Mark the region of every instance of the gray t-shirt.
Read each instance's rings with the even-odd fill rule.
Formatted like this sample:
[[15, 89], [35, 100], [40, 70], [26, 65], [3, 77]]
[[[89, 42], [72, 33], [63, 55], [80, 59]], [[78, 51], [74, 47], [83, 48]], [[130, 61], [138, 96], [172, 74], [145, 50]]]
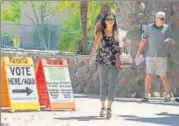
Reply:
[[142, 39], [147, 39], [148, 45], [148, 47], [146, 57], [167, 57], [168, 51], [168, 47], [169, 45], [166, 41], [165, 43], [165, 39], [170, 38], [174, 38], [172, 33], [171, 28], [168, 24], [164, 24], [164, 26], [162, 27], [158, 27], [153, 23], [148, 25], [146, 26], [148, 27], [146, 27], [144, 32], [142, 34]]

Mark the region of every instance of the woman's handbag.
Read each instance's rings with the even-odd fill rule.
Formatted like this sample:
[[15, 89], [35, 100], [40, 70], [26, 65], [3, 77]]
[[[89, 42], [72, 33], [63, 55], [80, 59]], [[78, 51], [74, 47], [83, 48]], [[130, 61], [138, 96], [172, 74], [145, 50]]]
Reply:
[[121, 68], [127, 68], [132, 67], [133, 61], [131, 56], [126, 47], [125, 46], [121, 48], [122, 50], [121, 49], [121, 54], [119, 58], [120, 58], [121, 66]]

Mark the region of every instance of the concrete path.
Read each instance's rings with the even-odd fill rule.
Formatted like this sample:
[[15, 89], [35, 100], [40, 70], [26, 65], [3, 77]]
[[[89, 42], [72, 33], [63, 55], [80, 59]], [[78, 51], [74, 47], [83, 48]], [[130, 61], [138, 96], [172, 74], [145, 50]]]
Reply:
[[87, 96], [75, 95], [76, 99], [77, 111], [55, 111], [51, 112], [47, 111], [35, 112], [20, 112], [10, 113], [5, 111], [1, 113], [1, 120], [2, 126], [179, 126], [179, 104], [174, 101], [168, 103], [164, 103], [162, 99], [151, 99], [149, 103], [140, 103], [140, 99], [129, 99], [117, 98], [113, 106], [113, 117], [110, 119], [102, 118], [97, 115], [99, 115], [100, 103], [97, 96]]

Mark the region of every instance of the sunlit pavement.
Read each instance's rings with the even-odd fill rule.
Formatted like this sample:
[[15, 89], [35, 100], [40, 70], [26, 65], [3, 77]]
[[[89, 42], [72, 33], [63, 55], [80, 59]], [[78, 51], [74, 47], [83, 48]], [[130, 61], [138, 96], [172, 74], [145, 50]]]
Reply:
[[1, 115], [1, 120], [2, 126], [179, 126], [179, 103], [173, 101], [166, 103], [163, 102], [163, 99], [152, 99], [147, 103], [141, 103], [139, 99], [117, 98], [113, 105], [113, 110], [112, 108], [113, 116], [111, 119], [103, 118], [99, 117], [100, 104], [99, 100], [97, 96], [89, 96], [75, 95], [76, 105], [77, 106], [76, 111], [67, 111], [69, 110], [61, 111], [54, 111], [48, 112], [50, 111], [30, 112], [19, 112], [11, 113], [4, 110]]

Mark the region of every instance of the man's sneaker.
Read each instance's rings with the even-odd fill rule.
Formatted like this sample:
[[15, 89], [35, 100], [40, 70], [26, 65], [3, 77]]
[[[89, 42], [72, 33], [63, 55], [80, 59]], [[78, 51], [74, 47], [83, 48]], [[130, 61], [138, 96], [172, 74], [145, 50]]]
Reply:
[[175, 101], [179, 103], [179, 98], [175, 98]]
[[101, 108], [100, 115], [102, 117], [106, 116], [105, 115], [105, 108]]
[[166, 96], [164, 99], [164, 102], [170, 102], [171, 100], [171, 95], [168, 95], [170, 96]]
[[148, 97], [147, 99], [146, 97], [142, 99], [141, 102], [148, 102]]
[[107, 116], [107, 118], [111, 118], [112, 117], [111, 108], [107, 108], [106, 118]]

